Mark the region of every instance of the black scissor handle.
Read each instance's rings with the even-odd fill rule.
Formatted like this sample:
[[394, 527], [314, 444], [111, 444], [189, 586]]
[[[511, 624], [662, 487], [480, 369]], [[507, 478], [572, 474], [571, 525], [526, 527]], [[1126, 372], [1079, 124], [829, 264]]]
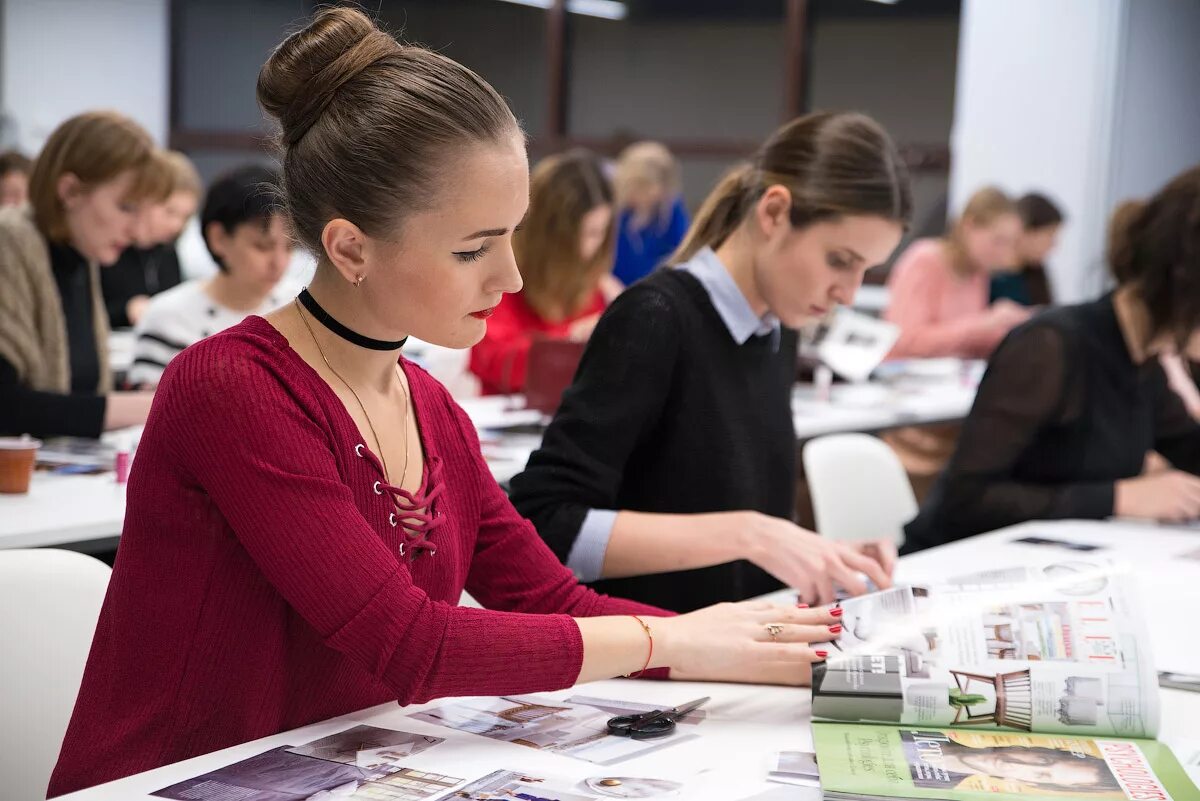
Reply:
[[608, 722], [608, 729], [611, 734], [629, 737], [633, 739], [651, 739], [669, 734], [675, 729], [675, 722], [669, 714], [660, 711], [635, 715], [613, 717]]

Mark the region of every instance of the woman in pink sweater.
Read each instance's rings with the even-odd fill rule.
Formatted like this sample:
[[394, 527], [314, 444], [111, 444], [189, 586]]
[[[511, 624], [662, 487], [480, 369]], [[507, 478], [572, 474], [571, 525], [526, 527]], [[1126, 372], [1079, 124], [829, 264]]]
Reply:
[[884, 319], [901, 326], [901, 334], [889, 358], [940, 357], [986, 358], [1012, 328], [1028, 319], [1029, 312], [1011, 301], [1002, 300], [988, 307], [991, 270], [1014, 263], [1016, 242], [1021, 232], [1021, 222], [1014, 203], [996, 187], [980, 189], [971, 197], [962, 214], [945, 239], [923, 239], [912, 243], [894, 266], [888, 283], [891, 298]]
[[[526, 693], [649, 670], [681, 678], [801, 684], [838, 630], [838, 611], [752, 602], [719, 605], [681, 616], [585, 590], [513, 508], [487, 471], [472, 425], [440, 385], [397, 353], [406, 335], [459, 349], [477, 342], [502, 295], [521, 289], [510, 240], [529, 203], [528, 167], [520, 127], [499, 94], [468, 69], [426, 49], [400, 45], [359, 11], [335, 6], [280, 44], [258, 75], [259, 102], [280, 122], [286, 203], [298, 241], [320, 256], [316, 276], [295, 303], [212, 336], [174, 359], [162, 379], [128, 487], [128, 508], [120, 552], [49, 794], [57, 795], [390, 700], [406, 704], [444, 696]], [[456, 605], [465, 587], [485, 608]]]

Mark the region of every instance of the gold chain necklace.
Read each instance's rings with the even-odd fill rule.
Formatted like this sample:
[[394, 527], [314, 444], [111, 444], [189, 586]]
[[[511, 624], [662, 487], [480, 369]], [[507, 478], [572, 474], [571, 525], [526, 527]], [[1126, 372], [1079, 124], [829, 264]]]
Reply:
[[[390, 482], [390, 474], [379, 438], [363, 403], [353, 388], [332, 365], [326, 357], [298, 299], [293, 301], [299, 315], [315, 345], [325, 365], [350, 392], [358, 404], [367, 422], [372, 435], [375, 441], [376, 449], [382, 464], [386, 479]], [[404, 399], [403, 408], [404, 412], [403, 429], [404, 436], [403, 440], [405, 457], [399, 486], [403, 487], [409, 463], [409, 456], [407, 426], [407, 413], [408, 401], [407, 394], [404, 389], [404, 382], [400, 379], [399, 384]], [[399, 369], [398, 364], [395, 369], [399, 380]]]

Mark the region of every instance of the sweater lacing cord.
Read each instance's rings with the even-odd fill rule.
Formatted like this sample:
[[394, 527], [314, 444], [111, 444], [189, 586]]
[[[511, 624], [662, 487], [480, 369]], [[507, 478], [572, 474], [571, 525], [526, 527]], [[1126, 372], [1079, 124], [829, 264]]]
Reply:
[[[443, 522], [442, 512], [437, 502], [444, 487], [442, 480], [444, 464], [438, 456], [429, 456], [427, 470], [420, 488], [414, 494], [384, 481], [374, 481], [373, 488], [375, 494], [381, 495], [386, 492], [391, 498], [394, 511], [389, 514], [389, 524], [399, 528], [407, 541], [400, 544], [399, 554], [413, 562], [424, 553], [434, 557], [437, 548], [430, 538], [432, 534]], [[360, 443], [354, 447], [356, 455], [368, 459], [379, 473], [383, 475], [382, 465], [374, 453]]]

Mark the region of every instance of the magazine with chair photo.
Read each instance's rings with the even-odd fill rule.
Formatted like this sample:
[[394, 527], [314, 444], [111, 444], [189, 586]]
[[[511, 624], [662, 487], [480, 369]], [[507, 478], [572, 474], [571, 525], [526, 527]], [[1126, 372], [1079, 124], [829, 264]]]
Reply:
[[[962, 751], [990, 737], [988, 748], [1029, 748], [1030, 738], [1050, 738], [1056, 743], [1096, 743], [1111, 737], [1143, 750], [1152, 745], [1159, 760], [1169, 765], [1170, 750], [1153, 741], [1159, 728], [1158, 679], [1130, 573], [1106, 559], [1069, 557], [1030, 566], [974, 573], [920, 586], [900, 586], [842, 602], [844, 634], [828, 660], [813, 667], [814, 734], [826, 798], [970, 798], [975, 790], [1039, 796], [1033, 782], [1004, 785], [1006, 773], [1029, 778], [994, 752]], [[941, 732], [948, 738], [945, 762], [955, 764], [953, 783], [927, 784], [924, 777], [934, 769], [899, 770], [898, 764], [915, 765], [903, 739]], [[867, 785], [880, 769], [903, 780], [879, 797], [883, 785]], [[1049, 766], [1058, 745], [1015, 753], [1017, 762], [1034, 754]], [[1110, 794], [1090, 797], [1135, 798], [1109, 783], [1102, 783]], [[867, 772], [852, 767], [873, 764]], [[1058, 789], [1041, 795], [1063, 796]]]

